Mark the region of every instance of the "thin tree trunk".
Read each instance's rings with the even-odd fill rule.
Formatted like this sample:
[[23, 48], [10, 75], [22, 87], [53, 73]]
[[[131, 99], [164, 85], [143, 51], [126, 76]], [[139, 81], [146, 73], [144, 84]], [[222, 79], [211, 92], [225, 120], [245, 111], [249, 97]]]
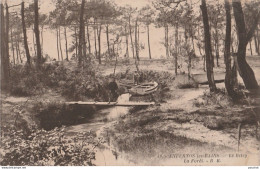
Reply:
[[94, 27], [95, 25], [94, 30], [94, 37], [95, 51], [95, 56], [97, 60], [97, 47], [96, 38], [97, 40], [96, 35], [96, 31], [97, 33], [96, 29], [95, 20], [94, 21]]
[[175, 28], [175, 51], [174, 55], [175, 67], [175, 75], [179, 74], [178, 73], [178, 35], [179, 37], [178, 32], [178, 27], [179, 27], [178, 23], [176, 23]]
[[78, 66], [81, 67], [82, 65], [82, 60], [83, 54], [82, 56], [83, 52], [82, 54], [83, 51], [82, 50], [84, 41], [83, 43], [83, 36], [86, 36], [82, 33], [84, 33], [84, 12], [85, 0], [82, 0], [80, 14], [80, 23], [79, 38], [79, 49], [78, 62]]
[[138, 44], [141, 44], [139, 43], [140, 37], [139, 25], [137, 26], [138, 30]]
[[74, 27], [75, 37], [75, 39], [76, 43], [75, 41], [76, 54], [76, 58], [78, 58], [78, 40], [77, 29], [78, 28]]
[[[115, 78], [115, 74], [118, 60], [117, 58], [117, 54], [115, 54], [115, 58], [116, 56], [115, 60], [116, 58], [115, 63], [113, 75]], [[113, 52], [114, 50], [115, 42], [113, 45]]]
[[128, 44], [128, 38], [127, 25], [125, 25], [125, 31], [126, 45], [126, 56], [129, 57], [129, 53]]
[[147, 32], [148, 42], [149, 54], [149, 58], [152, 59], [151, 53], [150, 40], [150, 36], [149, 25], [147, 25]]
[[206, 3], [206, 0], [202, 0], [201, 3], [202, 3], [201, 6], [203, 20], [204, 28], [205, 47], [206, 63], [207, 72], [207, 76], [209, 83], [209, 87], [211, 92], [215, 92], [216, 91], [216, 87], [214, 79], [213, 66], [213, 62], [211, 46], [210, 33], [209, 26], [208, 15]]
[[21, 56], [20, 47], [20, 42], [18, 41], [17, 40], [18, 50], [20, 61], [20, 63], [23, 63]]
[[34, 0], [34, 8], [35, 14], [34, 12], [35, 17], [35, 21], [34, 25], [35, 33], [36, 42], [37, 52], [37, 68], [39, 69], [41, 65], [41, 57], [42, 59], [41, 54], [42, 54], [41, 51], [40, 39], [39, 30], [39, 22], [38, 17], [39, 19], [38, 8], [38, 0]]
[[15, 59], [14, 45], [13, 42], [13, 30], [11, 26], [11, 45], [13, 57], [13, 64], [15, 65], [16, 64]]
[[[190, 51], [188, 54], [188, 62], [187, 66], [188, 72], [188, 77], [190, 80], [191, 75], [190, 77], [191, 71], [191, 57], [192, 53]], [[186, 46], [188, 43], [188, 30], [186, 29], [189, 29], [185, 26], [187, 25], [185, 25], [184, 31], [185, 41]]]
[[131, 22], [131, 18], [129, 16], [129, 27], [130, 37], [132, 49], [133, 58], [135, 58], [135, 53], [133, 41], [132, 34]]
[[68, 56], [68, 51], [67, 38], [67, 34], [66, 27], [64, 27], [64, 31], [65, 41], [66, 55], [66, 60], [69, 61]]
[[219, 67], [219, 47], [218, 43], [219, 45], [218, 35], [218, 31], [216, 28], [215, 33], [216, 33], [215, 46], [215, 54], [217, 63], [217, 67]]
[[87, 38], [88, 42], [88, 46], [89, 54], [93, 53], [91, 51], [90, 35], [89, 32], [89, 26], [87, 22], [87, 36], [88, 40]]
[[25, 53], [26, 51], [27, 64], [30, 65], [30, 60], [31, 58], [28, 45], [27, 39], [27, 35], [25, 22], [24, 9], [24, 2], [22, 2], [21, 7], [21, 14], [22, 20], [23, 34]]
[[19, 63], [19, 58], [18, 45], [18, 40], [16, 35], [15, 46], [16, 50], [16, 54], [17, 58], [16, 59], [18, 65]]
[[257, 38], [257, 42], [258, 40], [257, 47], [257, 53], [260, 54], [260, 46], [259, 48], [260, 44], [260, 37], [258, 31], [259, 33], [258, 26], [256, 30]]
[[59, 47], [59, 39], [58, 28], [56, 28], [56, 41], [57, 43], [56, 44], [58, 57], [58, 60], [60, 60]]
[[99, 49], [98, 54], [99, 60], [99, 64], [101, 64], [101, 31], [102, 27], [101, 24], [100, 24], [98, 36], [98, 43]]
[[166, 53], [166, 57], [169, 58], [169, 46], [168, 33], [168, 25], [166, 25], [165, 28], [165, 41]]
[[6, 45], [6, 63], [8, 66], [8, 75], [10, 78], [10, 61], [9, 46], [9, 8], [7, 4], [5, 4], [6, 8], [6, 25], [5, 23], [6, 29], [5, 31], [6, 35], [5, 39]]
[[83, 24], [83, 28], [82, 39], [83, 45], [82, 43], [83, 47], [83, 58], [85, 61], [86, 57], [87, 52], [86, 54], [87, 50], [86, 43], [85, 30], [85, 24]]
[[111, 57], [110, 50], [109, 37], [109, 32], [108, 23], [106, 26], [106, 31], [107, 41], [107, 45], [109, 57]]
[[41, 44], [42, 56], [43, 58], [43, 34], [44, 26], [42, 26], [41, 35]]
[[63, 54], [61, 42], [60, 29], [60, 25], [58, 28], [58, 32], [59, 46], [60, 51], [62, 62], [63, 60]]
[[136, 53], [136, 57], [138, 61], [140, 60], [139, 55], [139, 50], [138, 37], [138, 31], [137, 33], [138, 29], [137, 31], [138, 24], [137, 26], [138, 23], [136, 22], [138, 22], [136, 18], [135, 27], [135, 43]]
[[33, 43], [34, 55], [36, 56], [37, 55], [36, 52], [35, 39], [34, 27], [32, 28], [33, 34], [32, 38], [33, 36]]
[[253, 36], [254, 29], [256, 28], [258, 22], [259, 16], [256, 19], [257, 22], [254, 22], [249, 32], [252, 34], [247, 34], [246, 31], [245, 25], [244, 16], [242, 8], [241, 1], [239, 0], [233, 0], [232, 3], [234, 14], [235, 19], [236, 23], [237, 31], [239, 42], [237, 56], [238, 67], [239, 73], [242, 78], [247, 89], [259, 89], [258, 84], [256, 80], [255, 75], [252, 69], [247, 62], [245, 56], [246, 58], [246, 49], [248, 41], [252, 38], [249, 36]]

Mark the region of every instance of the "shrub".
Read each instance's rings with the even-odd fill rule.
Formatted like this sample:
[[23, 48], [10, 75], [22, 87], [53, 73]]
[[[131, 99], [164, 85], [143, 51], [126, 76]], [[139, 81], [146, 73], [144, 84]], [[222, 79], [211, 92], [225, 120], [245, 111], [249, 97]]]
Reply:
[[11, 94], [19, 96], [29, 96], [43, 93], [44, 89], [51, 88], [59, 92], [64, 96], [73, 100], [83, 100], [86, 98], [101, 100], [108, 100], [106, 85], [107, 80], [103, 77], [97, 76], [90, 65], [88, 65], [88, 68], [83, 70], [79, 69], [72, 70], [66, 67], [62, 64], [56, 62], [52, 64], [43, 64], [40, 71], [36, 70], [33, 66], [29, 69], [28, 67], [24, 66], [14, 66], [11, 70], [12, 79], [11, 84]]
[[22, 131], [13, 130], [9, 132], [9, 136], [2, 137], [1, 141], [0, 156], [1, 154], [0, 165], [4, 166], [11, 165], [22, 166], [26, 165], [30, 166], [41, 165], [55, 166], [59, 165], [63, 166], [68, 165], [76, 165], [78, 166], [93, 165], [92, 160], [95, 159], [94, 147], [96, 146], [97, 142], [95, 139], [95, 135], [89, 132], [80, 133], [74, 136], [66, 137], [65, 136], [64, 128], [57, 129], [50, 131], [41, 130], [37, 130], [33, 131], [31, 135], [27, 139], [23, 139]]
[[183, 74], [185, 75], [180, 75], [176, 76], [174, 83], [176, 87], [180, 89], [193, 88], [197, 88], [198, 86], [198, 85], [192, 77], [189, 78], [188, 75], [187, 75]]
[[88, 119], [90, 119], [95, 112], [95, 111], [91, 106], [77, 105], [76, 106], [72, 105], [67, 105], [60, 103], [40, 103], [42, 102], [35, 104], [32, 110], [34, 113], [39, 123], [40, 128], [44, 128], [46, 130], [51, 130], [55, 128], [56, 127], [61, 127], [62, 125], [66, 125], [66, 126], [75, 124], [79, 124], [83, 118]]

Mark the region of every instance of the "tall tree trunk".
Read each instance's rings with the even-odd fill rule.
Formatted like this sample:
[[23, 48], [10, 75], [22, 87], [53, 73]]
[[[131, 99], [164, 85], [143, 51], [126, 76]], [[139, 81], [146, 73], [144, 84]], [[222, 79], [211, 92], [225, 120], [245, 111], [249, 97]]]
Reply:
[[13, 42], [13, 30], [11, 26], [11, 45], [13, 57], [13, 64], [15, 65], [16, 64], [15, 59], [14, 45]]
[[60, 25], [58, 28], [58, 32], [59, 46], [60, 51], [62, 62], [63, 60], [63, 54], [61, 42], [60, 28]]
[[16, 57], [17, 64], [19, 64], [19, 58], [18, 45], [18, 39], [16, 34], [15, 44], [16, 54], [17, 59]]
[[76, 58], [78, 58], [78, 37], [77, 32], [77, 28], [75, 25], [74, 29], [75, 35], [75, 39], [76, 43], [75, 41], [76, 54]]
[[216, 34], [215, 47], [215, 54], [217, 63], [217, 67], [219, 67], [219, 44], [218, 35], [218, 31], [216, 28], [215, 32]]
[[149, 25], [147, 25], [147, 32], [148, 42], [149, 54], [149, 58], [152, 59], [151, 53], [150, 40], [150, 34]]
[[58, 28], [56, 28], [56, 41], [57, 43], [56, 44], [58, 57], [58, 60], [60, 60], [60, 57], [59, 50], [60, 52], [59, 47], [59, 37]]
[[179, 74], [178, 73], [178, 35], [179, 37], [178, 32], [179, 26], [177, 22], [175, 25], [175, 51], [174, 55], [175, 67], [175, 75]]
[[1, 0], [1, 21], [1, 25], [0, 27], [1, 33], [0, 37], [1, 41], [1, 90], [3, 89], [7, 89], [9, 86], [9, 64], [8, 57], [6, 49], [6, 30], [5, 20], [6, 18], [4, 16], [4, 7]]
[[95, 23], [96, 25], [95, 21], [94, 19], [94, 37], [95, 51], [95, 56], [97, 60], [97, 43], [96, 41], [97, 37], [96, 39], [97, 32], [96, 34], [97, 30], [96, 32], [96, 27]]
[[5, 21], [6, 19], [6, 25], [5, 23], [6, 29], [5, 31], [6, 35], [5, 39], [6, 45], [6, 60], [7, 58], [6, 62], [8, 65], [8, 73], [10, 78], [10, 61], [9, 46], [9, 8], [7, 4], [5, 4], [6, 8], [6, 17]]
[[41, 65], [41, 47], [40, 43], [39, 28], [39, 22], [38, 17], [39, 19], [38, 8], [38, 0], [34, 0], [34, 5], [35, 19], [34, 28], [36, 41], [37, 53], [37, 68], [39, 69]]
[[21, 12], [22, 22], [23, 32], [24, 46], [27, 60], [27, 64], [30, 65], [31, 61], [30, 62], [31, 58], [28, 45], [27, 38], [27, 34], [25, 22], [24, 9], [24, 2], [22, 2], [21, 5]]
[[[188, 72], [188, 77], [190, 80], [191, 74], [191, 57], [193, 53], [189, 52], [188, 55], [188, 62], [187, 66]], [[188, 29], [186, 25], [185, 24], [184, 32], [185, 40], [185, 44], [188, 45]]]
[[166, 53], [166, 57], [169, 58], [169, 47], [168, 34], [168, 25], [166, 25], [165, 28], [165, 43]]
[[79, 51], [78, 60], [78, 66], [81, 67], [82, 65], [82, 60], [83, 54], [82, 56], [83, 52], [82, 54], [83, 50], [82, 52], [83, 44], [83, 36], [86, 36], [82, 33], [84, 33], [84, 12], [85, 0], [82, 0], [80, 14], [80, 23], [79, 38], [79, 46], [78, 53]]
[[241, 2], [240, 0], [233, 0], [232, 3], [234, 14], [235, 19], [236, 23], [237, 31], [239, 42], [237, 56], [238, 67], [239, 73], [242, 78], [247, 89], [259, 89], [258, 84], [256, 80], [255, 75], [252, 69], [247, 62], [245, 56], [246, 58], [246, 49], [248, 41], [250, 40], [253, 35], [254, 31], [256, 28], [260, 15], [256, 16], [256, 20], [252, 26], [249, 32], [247, 34], [246, 31], [244, 17]]
[[137, 26], [138, 28], [138, 22], [136, 18], [135, 27], [135, 43], [136, 53], [136, 57], [138, 61], [140, 60], [139, 55], [139, 49], [138, 38], [138, 34], [137, 30], [138, 32]]
[[139, 41], [140, 43], [139, 39], [140, 41], [140, 36], [139, 25], [137, 26], [138, 38], [138, 42], [137, 40], [138, 44], [140, 44]]
[[34, 56], [36, 56], [37, 55], [36, 50], [35, 42], [35, 38], [34, 27], [32, 27], [33, 34], [32, 38], [33, 36], [33, 42]]
[[225, 43], [224, 56], [226, 68], [225, 81], [225, 85], [227, 92], [230, 97], [234, 99], [236, 98], [236, 94], [234, 90], [234, 82], [232, 77], [233, 75], [232, 76], [231, 60], [230, 47], [231, 49], [231, 13], [229, 0], [225, 0], [226, 19], [226, 32]]
[[88, 46], [89, 54], [93, 53], [91, 51], [90, 35], [89, 32], [89, 26], [87, 22], [87, 34]]
[[42, 56], [43, 58], [43, 36], [44, 26], [42, 24], [41, 37], [41, 44]]
[[125, 31], [126, 45], [126, 56], [129, 57], [129, 53], [128, 42], [128, 38], [127, 25], [125, 25]]
[[129, 17], [129, 30], [131, 43], [132, 49], [133, 58], [135, 58], [135, 53], [133, 40], [132, 35], [131, 21], [131, 17]]
[[83, 24], [83, 31], [82, 36], [83, 50], [83, 57], [84, 61], [86, 58], [86, 54], [87, 50], [86, 43], [85, 30], [85, 24]]
[[107, 41], [107, 45], [109, 57], [111, 57], [110, 50], [109, 37], [109, 28], [107, 23], [106, 27], [106, 31]]
[[65, 41], [66, 55], [66, 60], [69, 61], [68, 56], [68, 50], [67, 39], [67, 35], [66, 26], [64, 26], [64, 31]]
[[98, 54], [99, 64], [101, 64], [101, 31], [102, 27], [100, 23], [98, 34], [98, 43], [99, 49]]
[[211, 92], [215, 92], [216, 91], [216, 87], [214, 79], [213, 66], [213, 62], [211, 46], [210, 33], [209, 26], [208, 15], [206, 3], [206, 0], [201, 0], [201, 7], [200, 5], [202, 12], [203, 22], [204, 28], [205, 50], [206, 60], [207, 76], [209, 84], [209, 87]]

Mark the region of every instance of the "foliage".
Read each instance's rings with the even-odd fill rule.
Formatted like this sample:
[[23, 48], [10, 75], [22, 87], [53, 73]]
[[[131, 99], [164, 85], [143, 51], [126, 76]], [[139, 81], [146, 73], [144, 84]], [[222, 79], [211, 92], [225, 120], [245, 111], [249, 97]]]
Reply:
[[182, 75], [180, 75], [176, 76], [174, 83], [176, 88], [182, 89], [191, 88], [197, 88], [198, 86], [197, 82], [191, 77], [189, 79], [188, 75], [184, 74]]
[[40, 71], [38, 71], [33, 67], [29, 69], [28, 67], [19, 65], [15, 66], [11, 69], [11, 72], [13, 79], [11, 83], [11, 94], [18, 96], [28, 96], [35, 95], [43, 93], [45, 89], [53, 89], [60, 93], [64, 96], [73, 100], [83, 100], [87, 98], [91, 99], [104, 100], [108, 100], [108, 95], [107, 97], [108, 89], [106, 88], [107, 84], [107, 78], [99, 76], [97, 76], [90, 65], [84, 70], [81, 69], [71, 70], [67, 68], [62, 64], [55, 63], [53, 64], [43, 64]]
[[81, 106], [77, 105], [77, 106], [62, 104], [64, 103], [53, 102], [55, 103], [44, 103], [40, 102], [36, 104], [35, 104], [32, 110], [35, 115], [36, 118], [39, 122], [39, 126], [40, 128], [44, 128], [46, 130], [51, 130], [55, 128], [56, 127], [60, 127], [64, 125], [68, 126], [69, 125], [79, 124], [83, 120], [88, 120], [92, 117], [95, 112], [94, 108], [93, 107], [85, 106]]
[[204, 95], [194, 101], [193, 103], [196, 107], [211, 106], [217, 107], [221, 108], [230, 106], [231, 104], [232, 106], [232, 100], [230, 100], [230, 99], [226, 93], [225, 89], [220, 89], [219, 91], [215, 93], [209, 92], [204, 92]]
[[8, 133], [10, 135], [2, 137], [1, 142], [1, 155], [0, 164], [4, 166], [10, 165], [23, 166], [27, 165], [30, 166], [38, 165], [42, 166], [43, 165], [60, 166], [75, 165], [79, 166], [86, 165], [93, 165], [92, 161], [95, 157], [94, 148], [96, 147], [97, 143], [93, 134], [89, 132], [83, 132], [73, 136], [67, 137], [65, 135], [64, 128], [55, 128], [53, 131], [37, 130], [35, 128], [31, 135], [28, 136], [28, 138], [23, 138], [23, 132], [11, 129]]

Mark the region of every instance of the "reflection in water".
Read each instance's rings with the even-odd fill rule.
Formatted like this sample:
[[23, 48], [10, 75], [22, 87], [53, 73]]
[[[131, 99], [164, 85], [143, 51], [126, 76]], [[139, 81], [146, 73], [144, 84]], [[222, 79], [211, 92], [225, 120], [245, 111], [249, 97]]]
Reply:
[[[133, 164], [132, 164], [127, 160], [122, 157], [122, 154], [119, 154], [116, 150], [112, 150], [110, 145], [107, 145], [107, 148], [101, 149], [97, 149], [96, 155], [96, 159], [93, 163], [96, 165], [104, 166], [111, 165], [135, 165]], [[120, 106], [116, 106], [110, 108], [101, 110], [100, 114], [101, 113], [107, 114], [106, 117], [108, 121], [109, 122], [110, 122], [119, 118], [127, 114], [128, 113], [130, 108], [128, 107]], [[128, 93], [127, 93], [119, 96], [117, 100], [118, 103], [122, 103], [129, 102], [130, 96], [132, 96]], [[100, 127], [100, 129], [96, 131], [98, 137], [102, 133], [102, 129], [103, 131], [107, 126], [108, 125], [103, 125], [105, 126]]]
[[[125, 115], [129, 112], [130, 107], [118, 106], [115, 106], [108, 108], [97, 111], [94, 117], [91, 121], [92, 122], [77, 125], [71, 126], [66, 129], [67, 134], [69, 135], [84, 131], [92, 131], [96, 132], [97, 137], [100, 137], [103, 131], [111, 125], [112, 125], [115, 120]], [[96, 160], [92, 162], [96, 165], [102, 165], [100, 166], [109, 165], [135, 165], [130, 162], [124, 158], [122, 153], [119, 154], [115, 149], [114, 151], [110, 145], [111, 144], [104, 144], [105, 148], [96, 148]], [[119, 96], [117, 100], [118, 103], [122, 103], [129, 102], [131, 95], [128, 93]]]

